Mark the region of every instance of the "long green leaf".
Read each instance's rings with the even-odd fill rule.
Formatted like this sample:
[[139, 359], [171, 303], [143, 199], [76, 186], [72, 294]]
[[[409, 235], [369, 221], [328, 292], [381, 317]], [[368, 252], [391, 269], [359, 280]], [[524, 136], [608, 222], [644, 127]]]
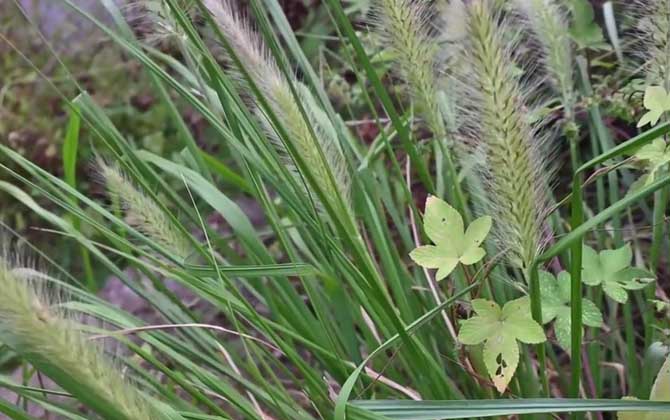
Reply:
[[589, 412], [635, 411], [670, 412], [670, 402], [657, 402], [630, 400], [609, 400], [605, 399], [595, 400], [573, 399], [508, 399], [504, 400], [435, 401], [352, 401], [351, 405], [364, 409], [383, 416], [388, 419], [401, 420], [433, 420], [503, 416], [546, 413]]

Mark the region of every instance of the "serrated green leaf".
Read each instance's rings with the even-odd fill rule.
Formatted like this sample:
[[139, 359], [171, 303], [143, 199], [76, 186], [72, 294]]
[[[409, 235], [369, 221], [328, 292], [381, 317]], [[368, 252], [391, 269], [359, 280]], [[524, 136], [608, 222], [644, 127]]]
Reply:
[[639, 149], [633, 156], [636, 160], [636, 164], [647, 173], [643, 175], [631, 185], [627, 194], [631, 194], [652, 183], [657, 177], [658, 171], [670, 162], [670, 149], [662, 138], [658, 138]]
[[670, 95], [662, 86], [648, 86], [645, 90], [645, 94], [643, 104], [648, 111], [647, 113], [642, 116], [637, 126], [640, 127], [649, 124], [653, 126], [657, 124], [659, 119], [665, 112], [670, 110]]
[[491, 337], [487, 340], [483, 350], [484, 361], [490, 376], [496, 388], [500, 393], [504, 392], [512, 378], [518, 365], [519, 355], [519, 349], [518, 344], [514, 338], [502, 331], [498, 331]]
[[446, 251], [446, 248], [439, 248], [436, 246], [428, 245], [415, 248], [410, 254], [410, 256], [414, 262], [423, 267], [431, 269], [438, 269], [436, 276], [436, 280], [441, 280], [451, 273], [458, 263], [458, 258], [451, 256], [452, 254]]
[[494, 302], [480, 299], [472, 300], [472, 306], [476, 315], [462, 322], [458, 337], [461, 343], [467, 345], [476, 345], [484, 342], [483, 351], [483, 356], [489, 375], [499, 392], [504, 392], [515, 371], [518, 364], [519, 349], [517, 341], [530, 344], [542, 343], [546, 340], [542, 327], [533, 320], [531, 315], [529, 298], [527, 296], [507, 302], [502, 309]]
[[603, 291], [611, 298], [620, 303], [626, 303], [628, 299], [627, 290], [639, 290], [655, 280], [653, 274], [640, 268], [630, 267], [632, 260], [632, 251], [629, 244], [614, 250], [605, 250], [599, 253], [585, 245], [583, 249], [582, 279], [585, 284], [592, 286], [602, 285]]
[[451, 243], [459, 243], [463, 241], [464, 237], [464, 225], [462, 217], [457, 211], [446, 202], [434, 196], [429, 196], [426, 201], [424, 220], [424, 228], [428, 236], [435, 244], [440, 245]]
[[[547, 324], [555, 320], [554, 327], [556, 338], [560, 346], [570, 353], [571, 346], [571, 318], [570, 305], [571, 301], [570, 286], [570, 274], [564, 270], [556, 278], [550, 273], [542, 271], [540, 274], [540, 281], [543, 317], [543, 323]], [[582, 302], [582, 322], [586, 325], [594, 327], [600, 327], [603, 323], [601, 312], [593, 302], [583, 297]]]
[[471, 265], [481, 260], [485, 255], [485, 250], [480, 247], [490, 231], [492, 224], [492, 218], [489, 216], [484, 216], [477, 219], [470, 224], [465, 232], [464, 241], [464, 248], [461, 257], [461, 262], [466, 265]]
[[583, 324], [592, 327], [597, 328], [602, 326], [603, 322], [603, 318], [600, 310], [590, 299], [582, 298], [582, 320]]
[[481, 217], [476, 220], [465, 230], [463, 220], [460, 214], [446, 202], [434, 196], [429, 196], [426, 202], [426, 208], [424, 218], [424, 228], [426, 233], [435, 245], [420, 246], [410, 253], [410, 257], [419, 265], [423, 267], [433, 269], [437, 268], [436, 279], [441, 280], [448, 276], [458, 264], [471, 265], [480, 261], [487, 253], [480, 246], [491, 229], [492, 219], [487, 216]]

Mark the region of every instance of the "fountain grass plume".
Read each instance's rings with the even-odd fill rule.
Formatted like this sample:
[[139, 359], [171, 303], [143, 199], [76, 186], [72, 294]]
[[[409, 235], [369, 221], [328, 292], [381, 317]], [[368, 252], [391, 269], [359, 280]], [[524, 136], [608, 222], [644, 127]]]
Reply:
[[493, 1], [473, 0], [466, 4], [459, 0], [451, 0], [460, 3], [466, 18], [461, 40], [459, 72], [454, 75], [458, 107], [457, 111], [461, 121], [460, 136], [463, 140], [463, 152], [477, 161], [477, 174], [484, 191], [479, 197], [484, 211], [493, 216], [495, 235], [502, 250], [506, 250], [509, 263], [525, 271], [529, 268], [548, 240], [545, 219], [550, 206], [548, 192], [551, 173], [548, 163], [547, 137], [542, 134], [542, 123], [531, 121], [533, 101], [537, 91], [536, 86], [525, 79], [516, 61], [518, 36], [509, 25], [509, 16], [504, 16]]
[[[136, 30], [137, 35], [142, 39], [142, 41], [151, 45], [159, 45], [175, 39], [186, 40], [187, 36], [176, 20], [169, 6], [165, 0], [130, 0], [122, 5], [121, 8], [125, 19], [130, 26]], [[177, 6], [184, 12], [191, 17], [195, 17], [197, 8], [194, 0], [176, 0]]]
[[137, 187], [133, 183], [120, 169], [116, 164], [107, 163], [103, 159], [97, 158], [97, 169], [106, 186], [111, 197], [119, 202], [125, 215], [125, 221], [131, 226], [172, 253], [183, 260], [191, 254], [192, 247], [182, 232], [177, 229], [167, 215], [153, 200]]
[[371, 22], [383, 45], [387, 47], [394, 56], [398, 76], [406, 83], [415, 105], [428, 126], [437, 137], [442, 138], [446, 135], [444, 123], [438, 100], [437, 92], [440, 88], [437, 73], [439, 62], [440, 47], [435, 34], [431, 30], [431, 12], [426, 2], [414, 0], [375, 0], [372, 4]]
[[555, 0], [515, 0], [515, 5], [519, 10], [527, 26], [531, 29], [533, 42], [540, 47], [539, 55], [542, 60], [546, 74], [554, 89], [560, 94], [564, 109], [566, 120], [570, 122], [574, 117], [574, 110], [576, 99], [576, 95], [573, 78], [574, 61], [572, 44], [569, 33], [569, 25], [568, 14], [564, 7]]
[[[315, 181], [326, 197], [334, 198], [340, 195], [343, 203], [348, 203], [350, 186], [345, 160], [334, 128], [307, 87], [292, 76], [288, 78], [282, 73], [277, 63], [259, 35], [252, 27], [248, 20], [238, 12], [232, 2], [225, 0], [204, 0], [204, 4], [211, 14], [219, 28], [251, 79], [268, 103], [271, 110], [278, 118], [289, 137], [283, 141], [290, 141], [311, 171]], [[289, 153], [269, 119], [259, 107], [254, 108], [267, 129], [269, 137], [278, 151], [288, 157]], [[303, 104], [304, 116], [290, 86], [295, 87], [299, 102]], [[298, 176], [296, 168], [288, 158], [285, 163]], [[237, 72], [236, 77], [244, 88], [244, 78]], [[248, 96], [253, 97], [247, 85]]]
[[24, 268], [4, 252], [0, 260], [0, 340], [84, 404], [103, 418], [114, 420], [158, 420], [163, 418], [150, 401], [133, 384], [126, 380], [100, 346], [90, 341], [81, 331], [80, 326], [72, 316], [59, 309], [59, 305], [51, 304], [46, 288], [38, 286], [30, 272], [40, 273], [33, 269]]
[[632, 2], [628, 10], [637, 23], [632, 45], [633, 55], [640, 59], [643, 64], [643, 71], [648, 83], [654, 85], [662, 86], [670, 92], [670, 0], [637, 0]]

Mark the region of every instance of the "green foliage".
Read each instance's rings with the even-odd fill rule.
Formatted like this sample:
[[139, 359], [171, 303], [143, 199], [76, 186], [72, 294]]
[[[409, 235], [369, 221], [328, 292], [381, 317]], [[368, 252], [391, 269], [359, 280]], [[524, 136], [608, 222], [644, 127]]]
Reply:
[[587, 0], [569, 0], [569, 4], [571, 9], [573, 19], [571, 27], [569, 32], [573, 39], [581, 49], [602, 47], [604, 44], [604, 39], [601, 27], [594, 21], [595, 15], [592, 4]]
[[622, 304], [628, 301], [628, 291], [642, 289], [656, 280], [654, 275], [646, 270], [630, 266], [633, 258], [631, 245], [627, 244], [617, 249], [611, 250], [604, 250], [599, 253], [585, 244], [583, 251], [583, 271], [582, 275], [584, 283], [591, 286], [600, 285], [605, 293], [614, 300]]
[[[667, 356], [657, 375], [652, 388], [649, 398], [650, 401], [670, 401], [670, 356]], [[617, 415], [619, 420], [662, 420], [668, 416], [661, 413], [633, 412], [619, 412]], [[624, 397], [624, 399], [635, 399], [630, 397]]]
[[121, 373], [115, 369], [98, 344], [89, 341], [75, 321], [61, 313], [46, 300], [31, 283], [43, 275], [30, 267], [10, 266], [8, 258], [3, 256], [0, 260], [0, 287], [4, 291], [0, 297], [0, 339], [71, 394], [105, 419], [116, 420], [133, 420], [138, 419], [157, 420], [164, 417], [154, 408], [149, 399], [134, 386], [128, 383]]
[[484, 342], [483, 353], [484, 361], [492, 381], [499, 392], [504, 392], [512, 378], [519, 362], [519, 346], [517, 341], [529, 344], [536, 344], [546, 341], [544, 333], [540, 325], [533, 320], [530, 313], [530, 301], [527, 296], [507, 302], [502, 309], [494, 302], [481, 299], [474, 299], [471, 303], [476, 315], [462, 322], [458, 338], [460, 342], [466, 345], [476, 345]]
[[465, 265], [472, 265], [482, 260], [487, 252], [479, 245], [483, 243], [491, 228], [492, 220], [490, 216], [483, 216], [473, 221], [465, 230], [462, 216], [454, 208], [444, 201], [431, 195], [426, 202], [426, 212], [424, 218], [424, 228], [428, 236], [436, 244], [418, 247], [410, 253], [411, 258], [419, 265], [426, 268], [437, 269], [436, 279], [441, 280], [448, 276], [459, 263]]
[[652, 126], [656, 125], [661, 117], [665, 112], [670, 111], [670, 95], [662, 86], [648, 86], [645, 91], [644, 98], [644, 107], [649, 111], [642, 116], [637, 125], [638, 128], [650, 124]]
[[632, 194], [649, 185], [658, 179], [659, 174], [663, 172], [664, 167], [670, 162], [670, 152], [665, 141], [661, 138], [657, 138], [651, 143], [642, 147], [633, 155], [636, 161], [641, 167], [645, 173], [638, 178], [629, 188], [628, 194]]
[[[153, 104], [147, 109], [117, 106], [102, 91], [62, 90], [70, 116], [56, 172], [16, 147], [0, 146], [0, 189], [11, 197], [11, 209], [23, 206], [52, 229], [39, 231], [58, 248], [82, 251], [53, 261], [41, 255], [57, 278], [24, 267], [0, 272], [0, 362], [17, 359], [24, 381], [1, 377], [0, 384], [18, 397], [0, 401], [0, 412], [20, 418], [36, 405], [67, 419], [98, 414], [101, 418], [336, 420], [476, 418], [538, 413], [669, 409], [669, 403], [619, 400], [623, 387], [641, 397], [652, 389], [653, 373], [641, 368], [637, 356], [663, 340], [670, 321], [654, 317], [666, 271], [667, 123], [662, 122], [669, 106], [664, 78], [663, 0], [640, 0], [654, 13], [642, 23], [636, 14], [606, 16], [610, 40], [618, 29], [624, 46], [632, 36], [650, 32], [640, 57], [616, 57], [608, 52], [598, 15], [588, 0], [325, 1], [301, 9], [306, 3], [253, 0], [242, 10], [235, 1], [141, 0], [132, 12], [107, 1], [101, 21], [78, 0], [61, 0], [123, 51], [127, 83], [105, 78], [120, 97], [132, 97], [135, 82], [148, 91]], [[83, 169], [93, 150], [105, 159], [94, 163], [108, 194]], [[626, 142], [633, 132], [642, 89], [646, 111], [640, 125], [653, 128]], [[116, 289], [90, 292], [111, 275], [124, 286], [121, 300]], [[45, 299], [33, 286], [64, 292], [61, 299]], [[351, 22], [371, 21], [377, 34], [366, 34]], [[35, 372], [48, 376], [61, 388], [43, 384]], [[89, 287], [81, 287], [80, 254]], [[629, 63], [645, 72], [644, 79], [629, 72]], [[642, 168], [646, 173], [637, 182], [630, 167]], [[644, 262], [654, 273], [632, 266], [634, 252], [639, 266]], [[514, 397], [494, 399], [493, 387]], [[317, 26], [301, 27], [296, 23], [318, 18]], [[428, 194], [423, 219], [417, 201]], [[552, 328], [559, 346], [545, 344]], [[112, 362], [104, 350], [120, 348]], [[435, 282], [424, 269], [436, 269]]]
[[[559, 345], [569, 352], [571, 347], [571, 318], [570, 309], [571, 296], [570, 289], [571, 285], [569, 272], [564, 271], [560, 272], [557, 276], [545, 271], [540, 271], [540, 284], [542, 299], [542, 318], [544, 325], [554, 321], [554, 331]], [[603, 325], [603, 319], [600, 309], [589, 299], [583, 298], [582, 303], [582, 320], [583, 324], [591, 327], [598, 328]]]

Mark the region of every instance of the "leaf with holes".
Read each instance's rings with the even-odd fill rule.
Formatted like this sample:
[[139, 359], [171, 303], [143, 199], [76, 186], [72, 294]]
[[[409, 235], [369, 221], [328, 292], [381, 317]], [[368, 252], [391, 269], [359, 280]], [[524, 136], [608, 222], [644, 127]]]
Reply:
[[[571, 284], [570, 279], [570, 274], [565, 271], [559, 273], [557, 277], [548, 272], [540, 271], [540, 286], [542, 305], [542, 320], [545, 325], [555, 320], [554, 327], [555, 334], [559, 345], [569, 353], [571, 346], [571, 316], [570, 307], [571, 297], [570, 288]], [[597, 328], [601, 326], [603, 322], [601, 313], [597, 306], [589, 299], [582, 298], [582, 321], [584, 325]]]
[[458, 338], [463, 345], [477, 345], [483, 342], [484, 346], [483, 351], [484, 363], [493, 382], [499, 392], [504, 392], [513, 376], [519, 362], [519, 346], [517, 341], [528, 344], [537, 344], [546, 340], [542, 327], [531, 318], [530, 301], [527, 296], [507, 302], [502, 309], [494, 302], [481, 299], [472, 300], [472, 307], [476, 315], [462, 322]]
[[605, 293], [614, 300], [623, 304], [628, 300], [628, 290], [640, 290], [655, 280], [654, 275], [646, 270], [630, 266], [632, 259], [632, 250], [629, 243], [622, 247], [614, 250], [604, 250], [599, 253], [589, 246], [584, 245], [583, 252], [582, 277], [585, 284], [592, 286], [601, 285]]
[[440, 280], [449, 275], [458, 264], [471, 265], [480, 261], [485, 255], [485, 250], [480, 246], [490, 231], [492, 223], [491, 217], [487, 216], [480, 217], [471, 223], [466, 230], [461, 215], [445, 201], [433, 196], [429, 196], [426, 202], [426, 209], [424, 219], [424, 229], [435, 245], [426, 245], [418, 247], [411, 252], [410, 256], [416, 263], [425, 268], [438, 269], [435, 279]]

